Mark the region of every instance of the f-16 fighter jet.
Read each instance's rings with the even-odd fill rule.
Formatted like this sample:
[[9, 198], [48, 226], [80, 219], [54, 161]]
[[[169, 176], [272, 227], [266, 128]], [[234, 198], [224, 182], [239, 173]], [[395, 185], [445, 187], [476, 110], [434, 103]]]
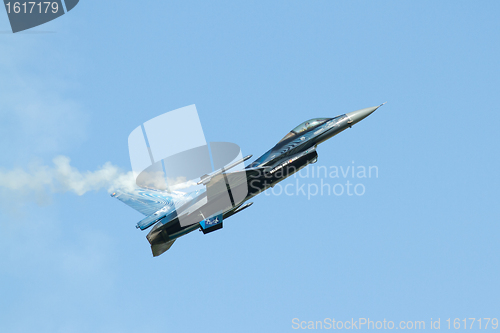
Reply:
[[[147, 216], [137, 224], [137, 228], [144, 230], [152, 227], [147, 236], [154, 257], [166, 252], [178, 238], [198, 229], [206, 234], [222, 228], [224, 220], [251, 206], [250, 199], [300, 170], [308, 165], [317, 161], [318, 155], [316, 149], [318, 145], [359, 122], [371, 114], [382, 105], [379, 105], [340, 115], [333, 118], [316, 118], [308, 120], [295, 127], [268, 151], [246, 167], [241, 167], [244, 161], [251, 159], [250, 155], [233, 162], [214, 172], [200, 176], [195, 180], [199, 188], [190, 192], [181, 192], [139, 188], [133, 191], [117, 191], [111, 195]], [[230, 171], [239, 165], [241, 170]]]

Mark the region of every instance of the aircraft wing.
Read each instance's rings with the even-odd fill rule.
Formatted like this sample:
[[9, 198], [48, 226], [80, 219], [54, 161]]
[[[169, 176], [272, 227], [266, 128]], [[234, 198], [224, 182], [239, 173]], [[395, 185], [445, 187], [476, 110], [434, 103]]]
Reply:
[[167, 192], [155, 190], [138, 188], [131, 191], [117, 191], [110, 196], [112, 196], [123, 202], [132, 208], [147, 216], [151, 215], [158, 211], [167, 205], [172, 205], [175, 195], [181, 197], [181, 195], [174, 194]]
[[228, 183], [233, 191], [236, 188], [240, 188], [243, 186], [247, 187], [250, 179], [258, 177], [267, 168], [261, 167], [258, 168], [251, 168], [238, 171], [222, 173], [223, 174], [218, 174], [211, 178], [209, 182], [206, 184], [207, 192], [210, 198], [214, 198], [220, 195], [226, 195], [227, 191], [227, 185]]

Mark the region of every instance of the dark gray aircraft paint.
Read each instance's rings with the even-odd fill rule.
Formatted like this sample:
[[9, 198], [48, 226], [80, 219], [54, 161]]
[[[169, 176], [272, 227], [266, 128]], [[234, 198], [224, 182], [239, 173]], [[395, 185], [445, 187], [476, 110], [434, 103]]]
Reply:
[[[251, 156], [246, 157], [208, 175], [201, 176], [198, 184], [202, 184], [206, 186], [205, 190], [191, 192], [179, 198], [169, 197], [168, 192], [142, 189], [137, 193], [116, 192], [112, 195], [147, 216], [136, 225], [139, 229], [144, 230], [154, 225], [147, 238], [151, 245], [153, 255], [157, 256], [168, 250], [176, 239], [192, 231], [199, 229], [205, 234], [222, 228], [222, 221], [252, 205], [245, 202], [312, 163], [317, 162], [318, 155], [316, 150], [317, 145], [351, 127], [368, 116], [381, 106], [376, 106], [348, 113], [332, 118], [315, 118], [304, 122], [297, 126], [284, 137], [272, 148], [242, 170], [231, 172], [227, 171], [235, 165], [240, 164]], [[180, 205], [175, 206], [174, 202]]]

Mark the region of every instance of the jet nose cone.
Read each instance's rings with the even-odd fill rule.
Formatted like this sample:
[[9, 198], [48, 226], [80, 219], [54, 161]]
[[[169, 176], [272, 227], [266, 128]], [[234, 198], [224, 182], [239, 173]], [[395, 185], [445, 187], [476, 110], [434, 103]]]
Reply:
[[350, 119], [349, 123], [351, 126], [362, 120], [367, 117], [381, 106], [383, 105], [382, 103], [382, 105], [371, 107], [366, 108], [351, 112], [346, 114], [349, 118]]

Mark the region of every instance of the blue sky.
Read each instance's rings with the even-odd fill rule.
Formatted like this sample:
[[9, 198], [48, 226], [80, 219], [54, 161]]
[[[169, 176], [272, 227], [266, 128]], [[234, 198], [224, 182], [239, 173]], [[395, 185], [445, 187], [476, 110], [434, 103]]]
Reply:
[[[292, 319], [308, 320], [367, 318], [372, 320], [413, 321], [441, 318], [441, 330], [447, 318], [500, 317], [499, 263], [498, 160], [499, 125], [498, 94], [500, 83], [498, 1], [458, 1], [259, 1], [240, 3], [231, 1], [101, 2], [82, 1], [68, 14], [24, 33], [11, 34], [6, 12], [0, 14], [0, 91], [1, 171], [21, 168], [34, 171], [60, 154], [69, 157], [74, 168], [93, 171], [108, 162], [130, 171], [127, 137], [134, 128], [159, 114], [195, 103], [208, 141], [229, 141], [239, 144], [244, 154], [261, 155], [304, 119], [330, 117], [389, 101], [367, 119], [318, 147], [318, 166], [378, 166], [378, 176], [367, 179], [323, 179], [329, 183], [362, 183], [367, 191], [361, 196], [259, 195], [252, 207], [226, 221], [222, 230], [206, 235], [196, 232], [178, 240], [168, 253], [153, 259], [145, 235], [134, 227], [143, 216], [109, 196], [105, 190], [78, 195], [62, 192], [0, 191], [0, 332], [257, 332], [292, 332]], [[320, 178], [300, 179], [306, 184], [320, 184]]]

